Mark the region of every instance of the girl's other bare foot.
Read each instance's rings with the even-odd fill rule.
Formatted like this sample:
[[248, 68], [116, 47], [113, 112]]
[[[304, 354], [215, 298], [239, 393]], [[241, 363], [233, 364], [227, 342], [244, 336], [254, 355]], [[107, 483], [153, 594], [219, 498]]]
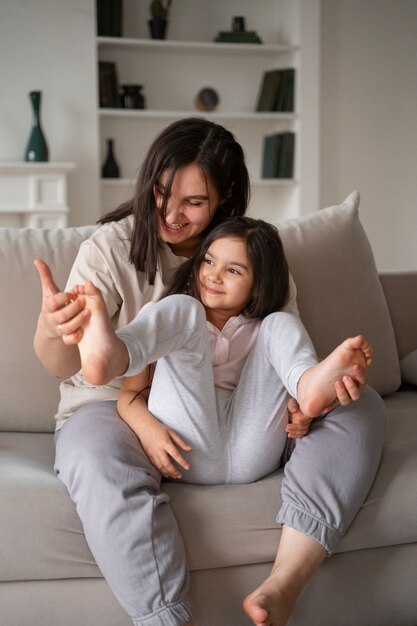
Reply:
[[365, 369], [371, 364], [373, 349], [362, 335], [358, 335], [343, 342], [325, 359], [305, 372], [298, 383], [298, 399], [303, 414], [311, 416], [317, 416], [336, 399], [335, 382], [346, 376], [354, 376], [357, 367]]
[[125, 345], [116, 335], [107, 311], [101, 292], [95, 287], [91, 281], [87, 281], [84, 285], [77, 285], [73, 292], [84, 296], [86, 300], [86, 306], [91, 312], [91, 316], [84, 326], [82, 336], [78, 344], [81, 360], [82, 371], [87, 381], [94, 385], [105, 385], [116, 376], [120, 376], [126, 371], [129, 361], [128, 353]]

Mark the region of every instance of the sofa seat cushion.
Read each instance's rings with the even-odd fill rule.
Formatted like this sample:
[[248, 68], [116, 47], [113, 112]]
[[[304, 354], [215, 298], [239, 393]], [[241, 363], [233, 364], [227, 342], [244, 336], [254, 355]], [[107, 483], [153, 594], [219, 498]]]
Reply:
[[[54, 450], [53, 436], [45, 433], [0, 433], [0, 581], [98, 577], [100, 572], [85, 541], [80, 521], [65, 488], [53, 472]], [[279, 532], [275, 519], [280, 502], [281, 470], [253, 484], [208, 486], [165, 484], [164, 489], [171, 496], [171, 504], [183, 534], [191, 571], [274, 561]], [[336, 552], [341, 552], [417, 542], [417, 495], [415, 479], [417, 472], [417, 392], [402, 390], [385, 399], [389, 414], [387, 436], [382, 462], [370, 494], [352, 525], [337, 547]], [[401, 524], [397, 523], [401, 510]]]

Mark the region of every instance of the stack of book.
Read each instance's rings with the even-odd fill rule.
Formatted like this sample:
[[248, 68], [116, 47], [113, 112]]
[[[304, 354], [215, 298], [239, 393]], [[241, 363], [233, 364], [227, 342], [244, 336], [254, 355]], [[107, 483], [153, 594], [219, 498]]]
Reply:
[[291, 179], [294, 175], [294, 159], [295, 137], [294, 132], [289, 131], [271, 135], [264, 137], [263, 151], [262, 178], [266, 179], [279, 178]]
[[220, 31], [214, 41], [221, 43], [262, 43], [262, 40], [255, 31]]
[[295, 69], [292, 68], [272, 70], [264, 73], [262, 81], [256, 109], [259, 112], [269, 112], [273, 111], [282, 112], [294, 112], [294, 97]]
[[120, 100], [117, 77], [116, 64], [112, 62], [99, 61], [99, 104], [100, 108], [120, 108]]

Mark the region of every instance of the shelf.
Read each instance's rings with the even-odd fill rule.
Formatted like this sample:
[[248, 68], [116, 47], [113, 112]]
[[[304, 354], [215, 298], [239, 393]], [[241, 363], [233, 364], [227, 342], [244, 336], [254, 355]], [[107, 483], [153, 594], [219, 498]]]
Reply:
[[98, 110], [101, 117], [114, 117], [127, 118], [132, 117], [136, 118], [140, 117], [145, 118], [163, 118], [180, 119], [186, 117], [204, 117], [208, 119], [220, 119], [252, 121], [295, 121], [299, 116], [295, 113], [261, 112], [204, 111], [190, 110], [181, 111], [165, 110], [132, 110], [120, 109], [102, 108]]
[[[117, 145], [117, 156], [123, 179], [100, 179], [102, 206], [109, 210], [120, 204], [135, 188], [135, 165], [139, 168], [154, 137], [171, 123], [189, 117], [205, 118], [222, 125], [232, 132], [243, 148], [253, 190], [251, 209], [254, 214], [272, 221], [281, 215], [298, 215], [319, 204], [318, 197], [319, 44], [318, 26], [320, 22], [319, 0], [263, 0], [261, 13], [257, 3], [247, 1], [249, 26], [259, 33], [265, 43], [228, 43], [212, 41], [220, 27], [230, 23], [229, 15], [241, 15], [242, 0], [230, 0], [226, 2], [204, 3], [204, 11], [198, 2], [187, 0], [187, 10], [183, 12], [178, 23], [172, 22], [172, 39], [154, 40], [149, 37], [145, 21], [137, 9], [138, 0], [125, 0], [130, 7], [129, 28], [125, 37], [94, 37], [97, 59], [114, 63], [120, 83], [144, 84], [148, 109], [96, 108], [103, 161], [106, 137], [114, 137]], [[294, 67], [296, 74], [295, 112], [256, 112], [264, 72], [276, 69]], [[262, 179], [265, 136], [284, 131], [293, 131], [296, 136], [294, 159], [294, 179]], [[220, 94], [221, 99], [215, 111], [202, 111], [195, 108], [195, 94], [205, 85], [210, 86]]]
[[76, 163], [58, 162], [23, 162], [17, 161], [15, 162], [0, 162], [0, 175], [19, 175], [42, 174], [64, 174], [69, 172], [76, 167]]
[[[275, 179], [257, 179], [251, 181], [251, 186], [254, 187], [256, 186], [260, 187], [291, 186], [298, 184], [298, 180], [292, 179], [277, 178]], [[101, 178], [100, 181], [102, 185], [107, 187], [111, 186], [120, 187], [127, 187], [135, 185], [135, 178], [130, 179], [128, 178], [106, 178], [108, 179]]]
[[108, 37], [97, 37], [96, 40], [98, 49], [109, 48], [117, 48], [122, 49], [133, 48], [137, 50], [148, 50], [151, 52], [167, 52], [190, 53], [188, 52], [207, 54], [240, 54], [267, 56], [293, 53], [299, 51], [299, 46], [283, 44], [267, 44], [229, 43], [160, 40]]

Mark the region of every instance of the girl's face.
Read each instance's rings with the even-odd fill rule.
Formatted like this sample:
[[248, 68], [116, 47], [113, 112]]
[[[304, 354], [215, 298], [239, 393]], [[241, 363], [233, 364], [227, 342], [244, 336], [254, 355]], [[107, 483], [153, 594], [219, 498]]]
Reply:
[[[200, 299], [207, 310], [213, 310], [227, 318], [242, 313], [250, 297], [253, 285], [253, 274], [252, 267], [247, 254], [246, 242], [234, 237], [223, 237], [214, 241], [209, 247], [199, 271], [199, 281]], [[212, 321], [209, 314], [208, 319]]]
[[[176, 173], [173, 180], [170, 196], [167, 200], [167, 209], [165, 219], [158, 211], [158, 232], [160, 239], [168, 243], [175, 254], [179, 256], [192, 256], [201, 238], [201, 234], [211, 221], [218, 207], [220, 200], [218, 192], [210, 180], [206, 179], [197, 165], [192, 164], [179, 169]], [[157, 208], [161, 208], [164, 200], [166, 185], [169, 173], [165, 171], [154, 187], [154, 195]]]

